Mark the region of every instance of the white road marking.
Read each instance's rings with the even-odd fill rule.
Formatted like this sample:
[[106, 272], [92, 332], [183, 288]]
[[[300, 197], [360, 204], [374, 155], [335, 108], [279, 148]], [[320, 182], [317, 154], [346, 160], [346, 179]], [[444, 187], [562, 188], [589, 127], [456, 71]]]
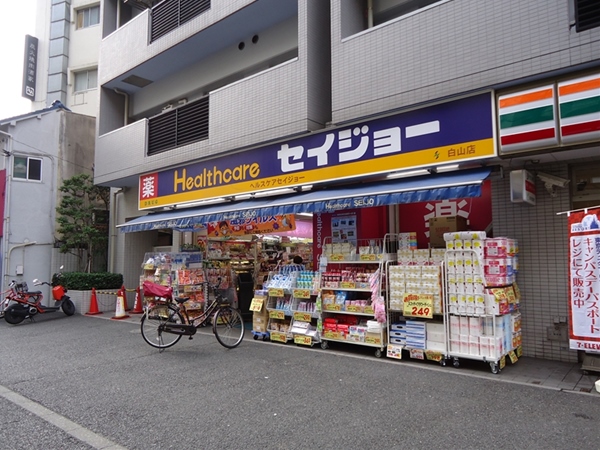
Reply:
[[8, 400], [62, 430], [77, 439], [87, 444], [96, 449], [103, 450], [126, 450], [125, 448], [90, 430], [81, 426], [61, 415], [1, 385], [0, 386], [0, 396]]

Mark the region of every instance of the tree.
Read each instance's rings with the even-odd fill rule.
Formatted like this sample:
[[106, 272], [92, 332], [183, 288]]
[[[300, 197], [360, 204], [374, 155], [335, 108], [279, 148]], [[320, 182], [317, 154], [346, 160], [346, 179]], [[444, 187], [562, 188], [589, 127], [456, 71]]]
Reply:
[[85, 174], [79, 174], [65, 180], [59, 190], [63, 193], [60, 204], [57, 210], [57, 221], [59, 225], [57, 231], [61, 236], [59, 249], [61, 253], [70, 253], [76, 255], [79, 260], [80, 271], [91, 272], [95, 256], [106, 252], [108, 241], [108, 229], [96, 219], [108, 212], [110, 199], [110, 191], [108, 187], [94, 186], [92, 176]]

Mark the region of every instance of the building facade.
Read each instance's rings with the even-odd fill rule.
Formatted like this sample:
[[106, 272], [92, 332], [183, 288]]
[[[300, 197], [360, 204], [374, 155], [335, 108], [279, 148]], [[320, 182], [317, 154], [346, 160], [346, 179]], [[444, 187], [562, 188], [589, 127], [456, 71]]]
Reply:
[[50, 106], [57, 100], [74, 112], [95, 117], [98, 109], [98, 63], [101, 34], [100, 5], [98, 1], [88, 0], [36, 0], [36, 37], [39, 41], [37, 60], [37, 70], [36, 93], [31, 110], [38, 110]]
[[28, 63], [35, 62], [35, 78], [28, 80], [29, 89], [28, 96], [32, 101], [31, 113], [0, 119], [0, 136], [5, 154], [1, 164], [3, 176], [2, 188], [4, 192], [2, 243], [2, 289], [6, 289], [9, 282], [14, 279], [30, 283], [35, 278], [47, 281], [61, 266], [70, 271], [79, 269], [76, 259], [60, 253], [56, 244], [60, 237], [56, 232], [56, 209], [61, 199], [59, 190], [64, 180], [81, 173], [93, 175], [95, 139], [95, 117], [98, 108], [97, 69], [101, 34], [99, 2], [84, 0], [38, 0], [36, 4], [36, 24], [37, 54], [28, 56]]
[[[277, 175], [292, 174], [306, 163], [303, 144], [313, 136], [335, 136], [340, 165], [333, 164], [323, 146], [308, 149], [316, 165], [310, 183], [291, 179], [282, 185], [297, 192], [350, 181], [365, 183], [408, 169], [435, 171], [438, 156], [399, 157], [385, 165], [362, 161], [370, 134], [379, 121], [396, 117], [407, 125], [391, 132], [367, 150], [380, 154], [402, 151], [399, 145], [425, 131], [415, 125], [434, 126], [427, 132], [445, 134], [444, 121], [462, 113], [459, 109], [439, 120], [430, 119], [462, 101], [488, 96], [487, 122], [476, 130], [490, 129], [481, 146], [471, 157], [460, 157], [445, 147], [445, 163], [456, 162], [458, 171], [477, 166], [491, 167], [491, 210], [494, 235], [516, 238], [520, 245], [520, 287], [523, 294], [523, 353], [528, 356], [568, 361], [579, 358], [565, 339], [557, 339], [553, 330], [565, 328], [568, 316], [568, 267], [567, 218], [556, 213], [600, 204], [600, 181], [592, 174], [600, 168], [600, 139], [594, 128], [598, 122], [597, 81], [600, 74], [600, 12], [593, 2], [578, 0], [548, 0], [488, 2], [473, 0], [313, 0], [283, 1], [279, 0], [132, 1], [102, 1], [102, 37], [98, 78], [99, 90], [95, 182], [115, 188], [112, 209], [111, 271], [123, 272], [127, 285], [137, 284], [143, 254], [162, 244], [160, 230], [119, 234], [115, 226], [149, 213], [207, 203], [234, 205], [252, 192], [275, 190], [276, 185], [243, 185], [241, 171], [236, 183], [209, 190], [205, 178], [191, 178], [189, 194], [172, 203], [143, 203], [141, 179], [170, 171], [175, 180], [194, 165], [211, 167], [222, 176], [216, 165], [225, 158], [242, 161], [272, 153]], [[574, 141], [556, 133], [566, 119], [559, 110], [561, 86], [579, 81], [590, 85], [588, 95], [591, 126]], [[510, 171], [517, 169], [550, 174], [570, 182], [563, 187], [546, 189], [544, 182], [536, 176], [537, 198], [535, 207], [511, 202]], [[537, 98], [531, 107], [514, 99], [549, 86], [549, 104]], [[555, 130], [556, 140], [535, 139], [540, 128], [532, 124], [546, 121]], [[401, 229], [403, 219], [394, 207], [388, 207], [389, 231]], [[341, 161], [361, 163], [360, 170], [341, 165]], [[422, 148], [442, 148], [435, 138]], [[502, 114], [527, 120], [517, 125]], [[526, 112], [542, 113], [538, 121]], [[173, 231], [173, 246], [181, 236]], [[251, 177], [253, 159], [246, 166]]]
[[[76, 258], [59, 252], [56, 244], [60, 237], [56, 233], [56, 208], [60, 201], [60, 188], [64, 180], [80, 173], [92, 174], [95, 139], [94, 129], [95, 119], [89, 116], [73, 113], [58, 102], [51, 107], [14, 117], [0, 120], [0, 137], [3, 154], [0, 167], [3, 193], [2, 259], [2, 290], [6, 289], [12, 280], [27, 282], [33, 291], [32, 280], [51, 281], [52, 274], [58, 271], [61, 265], [76, 268]], [[50, 299], [50, 292], [47, 286], [38, 286], [46, 299]]]

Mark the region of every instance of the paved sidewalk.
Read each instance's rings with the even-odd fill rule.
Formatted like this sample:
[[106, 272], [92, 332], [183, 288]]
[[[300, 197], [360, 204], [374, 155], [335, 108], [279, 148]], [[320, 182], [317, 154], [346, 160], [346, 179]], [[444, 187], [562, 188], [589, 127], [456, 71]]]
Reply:
[[[346, 356], [364, 358], [395, 364], [405, 364], [429, 370], [437, 370], [466, 376], [496, 380], [502, 382], [530, 385], [543, 388], [591, 395], [600, 397], [600, 393], [595, 389], [595, 382], [600, 379], [600, 372], [584, 372], [581, 368], [581, 363], [573, 363], [553, 361], [522, 356], [516, 364], [511, 364], [508, 360], [504, 369], [498, 374], [492, 374], [487, 363], [473, 360], [461, 360], [459, 368], [454, 368], [450, 362], [445, 368], [432, 361], [422, 361], [407, 359], [401, 361], [387, 358], [375, 359], [372, 349], [348, 344], [340, 344], [323, 351]], [[141, 314], [132, 314], [128, 317], [117, 321], [139, 325]], [[247, 331], [244, 339], [260, 345], [285, 345], [278, 343], [264, 342], [260, 340], [254, 341], [251, 332]], [[287, 344], [290, 350], [295, 349], [309, 351], [322, 351], [317, 345], [312, 349], [305, 347], [298, 347], [292, 344]], [[111, 313], [106, 313], [86, 317], [109, 320], [115, 315]]]

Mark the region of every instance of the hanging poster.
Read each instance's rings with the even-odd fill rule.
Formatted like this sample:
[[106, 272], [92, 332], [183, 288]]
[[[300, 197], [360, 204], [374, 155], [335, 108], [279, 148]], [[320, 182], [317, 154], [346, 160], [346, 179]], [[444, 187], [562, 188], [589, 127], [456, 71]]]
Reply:
[[600, 352], [600, 209], [596, 208], [571, 213], [568, 218], [569, 232], [569, 278], [570, 348], [590, 352]]
[[357, 219], [356, 214], [348, 214], [346, 215], [334, 215], [331, 219], [332, 242], [353, 242], [356, 247], [357, 239]]
[[292, 231], [296, 229], [295, 216], [291, 215], [287, 215], [264, 217], [258, 217], [250, 219], [244, 219], [226, 220], [218, 222], [212, 222], [207, 224], [207, 234], [209, 238], [225, 238], [235, 236], [254, 234], [263, 234]]

